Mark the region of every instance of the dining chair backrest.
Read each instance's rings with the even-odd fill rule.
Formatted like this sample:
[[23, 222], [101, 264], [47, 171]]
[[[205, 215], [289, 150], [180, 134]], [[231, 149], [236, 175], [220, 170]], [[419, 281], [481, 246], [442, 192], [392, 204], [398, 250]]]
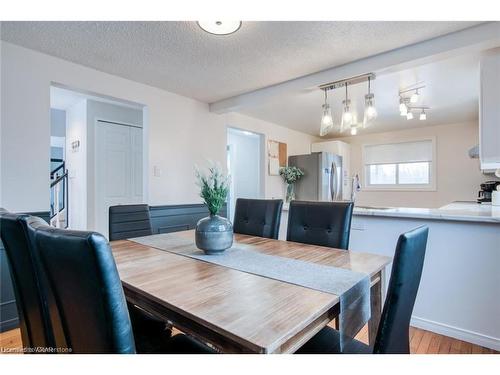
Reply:
[[64, 345], [74, 353], [135, 353], [135, 347], [132, 329], [123, 290], [114, 259], [108, 242], [102, 235], [94, 232], [75, 231], [53, 228], [30, 228], [34, 233], [42, 264], [54, 296], [54, 305], [50, 307], [51, 315], [54, 310], [60, 318], [61, 327], [56, 327], [61, 336], [56, 335], [55, 339], [58, 346]]
[[152, 230], [149, 207], [147, 204], [135, 204], [133, 205], [118, 205], [109, 207], [109, 237], [110, 241], [125, 239], [150, 235], [152, 234]]
[[340, 249], [348, 249], [353, 206], [353, 202], [333, 202], [299, 201], [292, 200], [290, 204], [288, 221], [287, 236], [287, 241], [297, 242], [314, 245], [330, 247]]
[[39, 258], [35, 243], [27, 228], [28, 223], [47, 226], [46, 222], [39, 218], [27, 215], [4, 212], [0, 213], [0, 229], [1, 237], [6, 253], [15, 295], [23, 346], [27, 348], [54, 348], [54, 342], [48, 309], [47, 296], [48, 292], [46, 280], [39, 266]]
[[395, 252], [387, 295], [380, 321], [374, 346], [374, 353], [397, 354], [409, 354], [409, 325], [422, 273], [428, 235], [428, 228], [423, 226], [400, 235]]
[[233, 230], [237, 233], [273, 239], [278, 239], [283, 200], [279, 200], [249, 199], [237, 198], [236, 203]]

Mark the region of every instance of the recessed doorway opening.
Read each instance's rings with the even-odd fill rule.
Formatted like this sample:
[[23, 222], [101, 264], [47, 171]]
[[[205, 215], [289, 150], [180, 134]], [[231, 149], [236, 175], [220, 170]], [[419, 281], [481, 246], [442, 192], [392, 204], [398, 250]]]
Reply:
[[228, 203], [228, 213], [230, 220], [234, 220], [234, 215], [235, 203], [237, 198], [253, 198], [255, 199], [264, 197], [264, 142], [264, 135], [244, 130], [228, 127], [227, 132], [227, 168], [231, 177], [231, 182]]
[[71, 89], [54, 84], [50, 87], [51, 109], [51, 149], [50, 188], [51, 226], [81, 230], [93, 230], [108, 236], [108, 210], [110, 205], [143, 203], [147, 201], [147, 178], [145, 178], [147, 147], [145, 143], [145, 109], [143, 105]]

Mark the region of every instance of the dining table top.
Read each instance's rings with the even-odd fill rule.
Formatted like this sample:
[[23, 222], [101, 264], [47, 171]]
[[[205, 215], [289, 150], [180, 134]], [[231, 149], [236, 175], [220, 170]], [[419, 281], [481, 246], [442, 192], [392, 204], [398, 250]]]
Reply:
[[[121, 280], [128, 299], [153, 314], [167, 318], [184, 330], [216, 345], [226, 346], [227, 352], [280, 353], [293, 352], [307, 339], [311, 337], [338, 315], [339, 296], [298, 285], [245, 272], [151, 247], [129, 240], [111, 241], [111, 246]], [[238, 234], [234, 234], [234, 242], [261, 253], [350, 270], [366, 274], [373, 279], [391, 262], [391, 258], [384, 256]], [[178, 239], [190, 239], [188, 246], [195, 247], [194, 230], [172, 233]]]

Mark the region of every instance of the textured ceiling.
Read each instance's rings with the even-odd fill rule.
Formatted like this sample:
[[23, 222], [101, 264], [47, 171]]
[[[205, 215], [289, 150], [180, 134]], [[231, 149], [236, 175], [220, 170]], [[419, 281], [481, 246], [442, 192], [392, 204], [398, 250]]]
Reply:
[[216, 36], [205, 33], [193, 22], [1, 22], [1, 36], [3, 40], [113, 74], [157, 87], [206, 102], [212, 102], [336, 66], [355, 60], [472, 26], [478, 23], [470, 22], [245, 22], [237, 33], [225, 36]]
[[[374, 94], [378, 116], [371, 126], [365, 129], [361, 129], [359, 133], [370, 133], [435, 125], [478, 121], [479, 71], [479, 55], [469, 55], [431, 63], [387, 74], [380, 74], [372, 83], [371, 87]], [[306, 89], [301, 91], [268, 99], [264, 104], [246, 108], [241, 111], [248, 115], [314, 135], [318, 135], [321, 115], [321, 106], [324, 101], [324, 93], [318, 89]], [[429, 106], [426, 121], [419, 121], [419, 113], [415, 112], [413, 121], [399, 115], [399, 90], [420, 83], [425, 86], [420, 92], [420, 101], [414, 106]], [[363, 122], [364, 96], [367, 92], [367, 83], [360, 83], [349, 88], [349, 97], [352, 103], [351, 108], [357, 114], [358, 122]], [[328, 92], [335, 124], [339, 124], [342, 112], [342, 101], [345, 97], [345, 92], [342, 88]], [[340, 133], [332, 132], [327, 137], [338, 137]]]

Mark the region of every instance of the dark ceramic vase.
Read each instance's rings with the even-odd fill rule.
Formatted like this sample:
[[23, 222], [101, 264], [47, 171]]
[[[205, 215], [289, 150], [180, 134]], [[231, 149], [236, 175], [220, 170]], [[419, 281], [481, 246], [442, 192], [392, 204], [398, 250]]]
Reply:
[[208, 255], [218, 254], [221, 253], [232, 246], [233, 242], [233, 227], [230, 221], [223, 217], [216, 215], [211, 215], [198, 221], [195, 232], [196, 246]]

